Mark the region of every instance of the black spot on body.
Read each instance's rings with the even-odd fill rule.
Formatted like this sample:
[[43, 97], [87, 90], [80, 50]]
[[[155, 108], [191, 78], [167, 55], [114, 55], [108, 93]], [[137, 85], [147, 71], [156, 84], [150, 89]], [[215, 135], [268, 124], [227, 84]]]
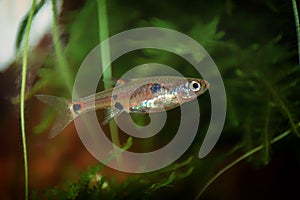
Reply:
[[119, 95], [113, 95], [113, 99], [116, 100], [118, 96]]
[[120, 109], [118, 110], [123, 110], [123, 107], [121, 103], [120, 102], [116, 102], [115, 104], [115, 108]]
[[76, 112], [78, 114], [77, 110], [78, 112], [81, 108], [81, 105], [79, 104], [74, 104], [73, 107], [74, 112]]
[[160, 91], [161, 91], [161, 85], [157, 83], [154, 83], [151, 87], [150, 89], [152, 93], [156, 93]]

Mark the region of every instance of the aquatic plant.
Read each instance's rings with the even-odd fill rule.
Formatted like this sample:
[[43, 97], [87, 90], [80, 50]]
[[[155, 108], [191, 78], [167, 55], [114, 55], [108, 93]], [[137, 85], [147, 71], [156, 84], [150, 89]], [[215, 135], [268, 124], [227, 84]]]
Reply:
[[28, 19], [28, 22], [25, 28], [26, 31], [25, 36], [25, 40], [23, 57], [22, 68], [22, 78], [20, 96], [20, 112], [21, 124], [22, 142], [23, 146], [24, 164], [25, 188], [25, 199], [27, 200], [28, 198], [28, 170], [27, 149], [26, 143], [25, 122], [25, 113], [24, 115], [25, 109], [25, 99], [26, 79], [27, 65], [28, 47], [29, 35], [32, 21], [33, 17], [35, 4], [35, 0], [33, 0], [30, 12]]

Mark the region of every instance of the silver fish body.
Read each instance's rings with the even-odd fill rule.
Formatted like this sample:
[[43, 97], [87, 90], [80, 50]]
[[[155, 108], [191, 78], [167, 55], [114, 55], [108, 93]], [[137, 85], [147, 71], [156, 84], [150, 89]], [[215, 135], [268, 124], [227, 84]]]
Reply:
[[211, 85], [206, 81], [201, 79], [170, 76], [157, 76], [155, 77], [151, 77], [126, 80], [120, 80], [118, 85], [116, 87], [103, 91], [75, 100], [69, 100], [57, 97], [46, 95], [37, 95], [37, 98], [41, 101], [54, 106], [61, 112], [52, 128], [50, 135], [51, 138], [57, 135], [72, 121], [81, 114], [94, 110], [101, 109], [109, 109], [108, 115], [104, 119], [102, 125], [107, 124], [110, 120], [124, 112], [131, 113], [145, 113], [160, 112], [172, 109], [177, 107], [196, 98], [207, 90]]

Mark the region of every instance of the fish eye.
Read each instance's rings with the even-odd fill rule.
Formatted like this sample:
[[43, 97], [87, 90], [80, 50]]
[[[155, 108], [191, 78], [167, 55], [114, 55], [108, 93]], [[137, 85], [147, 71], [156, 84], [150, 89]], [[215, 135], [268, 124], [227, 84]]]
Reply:
[[189, 87], [192, 91], [196, 92], [200, 90], [201, 88], [201, 84], [199, 82], [195, 81], [191, 81], [189, 85]]

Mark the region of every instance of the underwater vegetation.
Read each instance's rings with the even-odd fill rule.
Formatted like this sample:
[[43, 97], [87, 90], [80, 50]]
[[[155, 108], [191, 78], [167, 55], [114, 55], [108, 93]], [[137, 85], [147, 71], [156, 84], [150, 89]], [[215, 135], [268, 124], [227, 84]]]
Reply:
[[[53, 7], [52, 26], [49, 30], [49, 34], [36, 48], [28, 48], [31, 24], [45, 3], [57, 5], [55, 0], [32, 2], [32, 8], [23, 19], [16, 36], [18, 52], [17, 59], [7, 70], [0, 73], [1, 89], [2, 132], [1, 137], [1, 165], [3, 176], [0, 187], [0, 199], [34, 199], [172, 199], [176, 198], [193, 199], [285, 199], [297, 198], [300, 184], [300, 92], [300, 50], [300, 32], [296, 1], [258, 0], [243, 2], [235, 0], [191, 1], [125, 1], [85, 0], [63, 1], [61, 8]], [[47, 94], [68, 98], [72, 97], [72, 87], [77, 72], [81, 64], [90, 51], [102, 41], [111, 36], [130, 29], [149, 26], [173, 29], [189, 36], [201, 44], [213, 59], [222, 75], [226, 91], [227, 105], [227, 114], [225, 124], [220, 138], [213, 150], [204, 158], [199, 159], [198, 154], [210, 121], [211, 109], [209, 90], [197, 99], [201, 112], [201, 118], [197, 134], [191, 146], [177, 161], [162, 169], [152, 172], [137, 174], [121, 172], [108, 167], [94, 158], [85, 148], [78, 137], [74, 125], [70, 124], [60, 135], [51, 140], [47, 139], [57, 113], [53, 108], [45, 106], [35, 98], [35, 94]], [[170, 66], [187, 77], [202, 77], [184, 58], [165, 51], [154, 49], [144, 49], [130, 52], [113, 62], [103, 74], [96, 90], [101, 91], [112, 87], [110, 80], [116, 80], [135, 66], [147, 63], [159, 63]], [[135, 152], [148, 152], [161, 148], [172, 140], [180, 122], [180, 109], [176, 108], [167, 112], [167, 121], [162, 130], [153, 137], [144, 139], [131, 137], [117, 127], [113, 120], [104, 129], [108, 138], [118, 147]], [[131, 114], [133, 119], [139, 126], [146, 126], [150, 121], [148, 115]], [[105, 117], [105, 111], [99, 109], [97, 116], [100, 123]], [[143, 68], [137, 75], [151, 74], [153, 69]], [[192, 58], [196, 59], [192, 45], [187, 51]], [[101, 58], [110, 60], [110, 54], [101, 53]]]

